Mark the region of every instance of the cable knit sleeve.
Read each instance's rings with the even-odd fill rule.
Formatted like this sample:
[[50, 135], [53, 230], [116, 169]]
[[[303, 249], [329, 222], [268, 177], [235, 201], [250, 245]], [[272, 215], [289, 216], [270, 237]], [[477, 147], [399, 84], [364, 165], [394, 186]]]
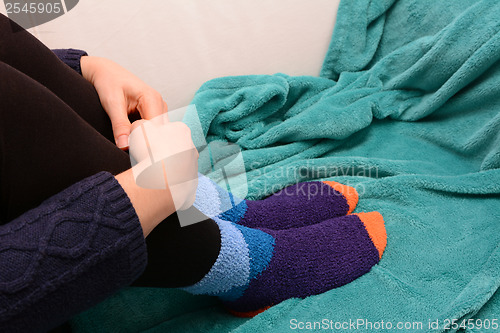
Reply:
[[80, 63], [80, 59], [82, 56], [86, 56], [88, 55], [85, 51], [81, 50], [73, 49], [53, 49], [52, 52], [61, 60], [74, 70], [81, 75], [82, 74], [81, 69]]
[[143, 272], [147, 261], [146, 246], [139, 220], [127, 195], [113, 176], [105, 171], [83, 180], [50, 198], [38, 207], [29, 211], [7, 224], [0, 227], [0, 332], [17, 332], [44, 331], [52, 328], [64, 322], [74, 315], [98, 303], [118, 290], [134, 281]]

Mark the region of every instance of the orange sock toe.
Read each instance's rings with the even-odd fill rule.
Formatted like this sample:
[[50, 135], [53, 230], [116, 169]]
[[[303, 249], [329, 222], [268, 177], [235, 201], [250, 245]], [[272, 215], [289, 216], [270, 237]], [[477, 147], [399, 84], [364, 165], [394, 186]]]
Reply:
[[359, 196], [355, 188], [333, 181], [323, 181], [323, 182], [331, 187], [335, 190], [343, 195], [347, 202], [349, 207], [349, 212], [348, 210], [347, 214], [350, 214], [355, 208], [358, 202]]
[[271, 307], [272, 306], [268, 306], [261, 309], [255, 310], [257, 311], [244, 312], [240, 312], [229, 309], [227, 309], [232, 315], [243, 318], [251, 318], [265, 311]]
[[381, 258], [387, 244], [387, 235], [384, 222], [382, 215], [378, 212], [374, 211], [375, 212], [362, 213], [358, 213], [352, 214], [358, 216], [364, 225], [373, 243], [377, 249], [379, 253], [379, 257]]

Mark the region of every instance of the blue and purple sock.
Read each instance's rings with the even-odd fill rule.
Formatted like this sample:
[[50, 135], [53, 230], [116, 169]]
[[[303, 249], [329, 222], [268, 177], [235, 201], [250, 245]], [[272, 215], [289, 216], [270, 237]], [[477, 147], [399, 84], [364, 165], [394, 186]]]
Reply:
[[250, 228], [215, 218], [221, 232], [221, 248], [218, 258], [209, 273], [199, 282], [183, 289], [191, 293], [218, 296], [234, 316], [251, 317], [289, 298], [315, 295], [346, 284], [366, 273], [379, 261], [386, 245], [386, 235], [382, 216], [377, 212], [348, 215], [331, 219], [313, 225], [282, 230], [258, 229]]
[[[345, 210], [344, 215], [336, 211], [335, 217], [319, 221], [315, 219], [305, 219], [297, 223], [292, 215], [282, 209], [268, 214], [262, 210], [263, 215], [272, 220], [246, 218], [257, 214], [248, 215], [248, 210], [236, 216], [235, 222], [224, 220], [217, 216], [213, 218], [219, 227], [221, 235], [221, 247], [218, 258], [210, 270], [198, 283], [182, 289], [191, 293], [218, 296], [233, 314], [246, 317], [251, 317], [289, 298], [315, 295], [346, 284], [366, 273], [379, 261], [385, 248], [387, 238], [383, 218], [378, 212], [362, 213], [346, 215], [350, 209]], [[217, 211], [213, 196], [218, 190], [209, 186], [200, 179], [200, 186], [194, 206], [210, 215]], [[328, 209], [317, 202], [313, 200], [316, 209]], [[325, 200], [322, 205], [332, 205], [332, 201]], [[248, 227], [247, 224], [256, 224], [260, 227]], [[286, 207], [286, 202], [275, 206]], [[261, 210], [265, 205], [258, 206]]]
[[316, 181], [299, 183], [285, 188], [262, 200], [243, 200], [235, 197], [230, 193], [223, 189], [206, 176], [200, 175], [198, 184], [197, 197], [211, 198], [208, 200], [198, 200], [194, 206], [209, 216], [216, 216], [223, 220], [229, 221], [252, 228], [266, 228], [276, 230], [306, 226], [334, 217], [347, 215], [353, 211], [358, 201], [358, 194], [354, 188], [346, 185], [331, 181]]

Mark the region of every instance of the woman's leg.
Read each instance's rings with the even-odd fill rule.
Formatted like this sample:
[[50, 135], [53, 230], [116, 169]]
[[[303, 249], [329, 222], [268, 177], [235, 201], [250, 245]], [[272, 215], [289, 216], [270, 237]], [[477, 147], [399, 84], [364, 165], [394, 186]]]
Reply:
[[[86, 177], [103, 170], [116, 174], [130, 168], [129, 156], [118, 148], [91, 126], [61, 99], [43, 85], [10, 66], [0, 61], [0, 99], [2, 103], [0, 107], [0, 195], [1, 199], [0, 218], [1, 223], [6, 223], [26, 211], [37, 206], [44, 200]], [[145, 274], [156, 280], [157, 274], [168, 272], [161, 281], [162, 286], [169, 287], [192, 284], [204, 276], [216, 260], [220, 245], [220, 236], [217, 225], [211, 219], [185, 228], [179, 228], [177, 219], [173, 215], [152, 232], [147, 240], [151, 265]], [[147, 278], [141, 278], [144, 284], [153, 285]], [[158, 268], [152, 266], [158, 263]]]
[[5, 63], [0, 62], [0, 101], [0, 145], [2, 162], [1, 167], [1, 221], [5, 223], [20, 215], [24, 212], [39, 205], [42, 201], [84, 178], [101, 171], [108, 171], [114, 174], [120, 173], [129, 167], [129, 158], [127, 154], [119, 150], [113, 143], [106, 139], [83, 119], [63, 101], [43, 85]]
[[83, 119], [105, 137], [114, 143], [110, 120], [101, 105], [97, 93], [92, 85], [72, 69], [57, 58], [55, 54], [27, 31], [21, 28], [13, 29], [16, 24], [0, 13], [0, 61], [20, 71], [49, 89]]
[[[9, 101], [0, 106], [0, 122], [2, 168], [1, 173], [1, 192], [2, 206], [0, 214], [1, 222], [6, 222], [39, 204], [47, 198], [81, 179], [103, 170], [116, 174], [130, 168], [129, 156], [114, 145], [111, 123], [100, 103], [99, 98], [93, 86], [61, 61], [44, 45], [23, 29], [13, 30], [9, 19], [0, 14], [0, 65], [3, 82], [0, 94], [5, 96], [2, 100]], [[160, 224], [147, 238], [149, 265], [140, 280], [145, 285], [175, 286], [192, 284], [203, 277], [216, 259], [220, 246], [220, 236], [217, 225], [211, 221], [206, 221], [181, 229], [175, 214]]]

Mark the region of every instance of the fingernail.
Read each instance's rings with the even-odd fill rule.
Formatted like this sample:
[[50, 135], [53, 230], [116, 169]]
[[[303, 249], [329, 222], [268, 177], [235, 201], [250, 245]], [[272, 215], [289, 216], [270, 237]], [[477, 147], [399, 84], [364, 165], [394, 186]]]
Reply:
[[118, 148], [124, 148], [128, 147], [128, 135], [121, 135], [117, 138], [117, 142], [116, 143]]

